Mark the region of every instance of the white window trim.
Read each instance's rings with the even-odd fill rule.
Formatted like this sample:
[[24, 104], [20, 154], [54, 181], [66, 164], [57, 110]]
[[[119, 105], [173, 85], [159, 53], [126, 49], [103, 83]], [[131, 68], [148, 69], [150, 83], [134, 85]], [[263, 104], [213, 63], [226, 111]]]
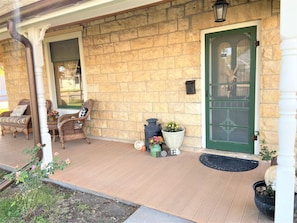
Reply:
[[[67, 33], [63, 34], [59, 33], [61, 35], [51, 35], [48, 37], [46, 36], [44, 40], [45, 58], [46, 68], [48, 76], [48, 84], [50, 97], [52, 101], [53, 105], [52, 108], [57, 109], [56, 85], [55, 86], [54, 72], [53, 63], [51, 62], [50, 49], [50, 43], [60, 41], [71, 39], [78, 38], [81, 68], [83, 84], [83, 93], [84, 91], [83, 97], [84, 101], [86, 101], [88, 97], [87, 96], [87, 87], [86, 78], [85, 63], [84, 59], [83, 50], [82, 31], [74, 31], [76, 32]], [[72, 113], [77, 111], [80, 109], [66, 108], [59, 108], [59, 112], [61, 116], [62, 115], [68, 113]]]
[[[247, 27], [252, 26], [257, 26], [257, 40], [260, 40], [261, 22], [259, 21], [252, 21], [230, 25], [217, 27], [203, 30], [201, 30], [201, 83], [200, 81], [201, 89], [201, 101], [202, 109], [201, 116], [202, 124], [201, 122], [202, 130], [202, 138], [201, 145], [204, 150], [206, 147], [206, 116], [205, 111], [206, 107], [205, 100], [205, 35], [211, 33], [222, 31], [235, 29]], [[261, 63], [260, 65], [261, 57], [261, 45], [257, 47], [256, 52], [257, 61], [256, 62], [255, 95], [255, 119], [254, 121], [255, 131], [260, 131], [260, 110], [259, 112], [260, 104], [260, 69]], [[259, 148], [259, 136], [258, 140], [254, 141], [254, 154], [258, 154], [260, 149]]]

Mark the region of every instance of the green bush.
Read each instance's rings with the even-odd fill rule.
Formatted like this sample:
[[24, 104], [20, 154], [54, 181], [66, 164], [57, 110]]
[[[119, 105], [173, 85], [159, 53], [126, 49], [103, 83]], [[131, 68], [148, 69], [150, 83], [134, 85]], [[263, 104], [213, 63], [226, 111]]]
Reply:
[[262, 160], [269, 161], [276, 155], [276, 151], [274, 150], [269, 150], [268, 145], [267, 147], [266, 142], [264, 138], [262, 141], [261, 139], [261, 143], [260, 145], [261, 151], [260, 149], [259, 155], [260, 155]]
[[[58, 153], [56, 153], [54, 157], [52, 162], [46, 164], [39, 160], [37, 155], [43, 147], [39, 144], [31, 149], [26, 149], [25, 152], [31, 156], [31, 160], [29, 164], [24, 168], [16, 170], [9, 174], [4, 177], [8, 179], [15, 181], [16, 184], [19, 184], [20, 190], [14, 195], [14, 199], [11, 201], [4, 201], [3, 203], [10, 202], [10, 209], [5, 209], [8, 216], [12, 213], [15, 213], [17, 217], [19, 213], [24, 219], [29, 216], [31, 216], [35, 208], [41, 205], [46, 205], [48, 200], [49, 204], [53, 203], [52, 202], [52, 196], [53, 192], [47, 191], [47, 187], [44, 187], [43, 180], [44, 178], [48, 178], [49, 175], [54, 174], [56, 170], [62, 170], [71, 163], [69, 159], [60, 161], [58, 157]], [[0, 206], [0, 210], [4, 210]]]

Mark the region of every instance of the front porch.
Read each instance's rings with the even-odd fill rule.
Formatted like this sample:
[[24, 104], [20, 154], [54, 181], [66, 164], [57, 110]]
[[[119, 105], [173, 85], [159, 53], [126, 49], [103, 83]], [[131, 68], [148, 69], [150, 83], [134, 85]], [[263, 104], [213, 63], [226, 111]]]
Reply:
[[[259, 223], [273, 222], [260, 213], [254, 204], [252, 184], [256, 181], [263, 179], [264, 172], [268, 164], [260, 162], [259, 167], [251, 171], [238, 173], [219, 171], [205, 167], [199, 161], [200, 153], [182, 152], [181, 155], [162, 158], [153, 158], [148, 153], [135, 150], [133, 144], [92, 139], [90, 145], [82, 140], [67, 142], [65, 151], [58, 141], [53, 143], [53, 149], [63, 159], [70, 158], [72, 164], [62, 172], [58, 172], [51, 178], [61, 184], [92, 191], [111, 197], [152, 208], [196, 222], [203, 223], [211, 222], [228, 223], [240, 222]], [[10, 168], [24, 165], [28, 158], [20, 152], [25, 148], [33, 146], [32, 134], [30, 140], [26, 140], [23, 134], [17, 134], [17, 139], [8, 134], [0, 137], [0, 166]]]

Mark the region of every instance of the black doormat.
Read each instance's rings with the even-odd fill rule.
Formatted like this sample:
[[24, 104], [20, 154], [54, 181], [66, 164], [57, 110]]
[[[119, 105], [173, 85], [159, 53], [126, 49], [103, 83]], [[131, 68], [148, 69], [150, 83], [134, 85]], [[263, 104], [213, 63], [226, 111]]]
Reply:
[[217, 155], [211, 154], [202, 154], [199, 159], [201, 163], [208, 167], [219, 170], [223, 171], [236, 172], [248, 171], [253, 169], [257, 167], [259, 163], [258, 161], [252, 160], [243, 159], [230, 157]]

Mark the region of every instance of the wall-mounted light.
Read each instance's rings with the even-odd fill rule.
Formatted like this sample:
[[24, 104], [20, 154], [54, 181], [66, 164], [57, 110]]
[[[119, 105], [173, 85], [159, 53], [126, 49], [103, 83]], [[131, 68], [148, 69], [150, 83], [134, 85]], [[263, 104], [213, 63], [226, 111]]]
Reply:
[[216, 0], [216, 1], [213, 6], [212, 6], [214, 10], [215, 22], [224, 22], [226, 18], [227, 9], [229, 4], [226, 0]]

